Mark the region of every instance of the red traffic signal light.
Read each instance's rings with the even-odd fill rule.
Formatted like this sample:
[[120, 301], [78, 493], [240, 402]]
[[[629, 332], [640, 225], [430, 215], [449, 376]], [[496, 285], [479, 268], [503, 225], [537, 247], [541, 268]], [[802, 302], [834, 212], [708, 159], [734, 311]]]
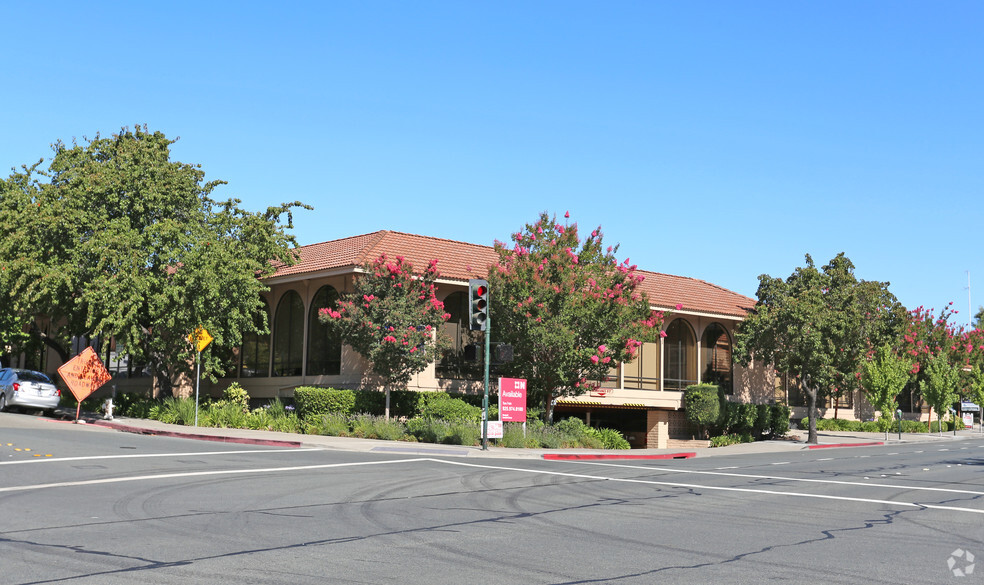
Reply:
[[488, 305], [489, 299], [489, 289], [488, 282], [483, 279], [471, 279], [469, 282], [469, 326], [470, 330], [475, 330], [486, 331], [488, 326], [489, 309]]

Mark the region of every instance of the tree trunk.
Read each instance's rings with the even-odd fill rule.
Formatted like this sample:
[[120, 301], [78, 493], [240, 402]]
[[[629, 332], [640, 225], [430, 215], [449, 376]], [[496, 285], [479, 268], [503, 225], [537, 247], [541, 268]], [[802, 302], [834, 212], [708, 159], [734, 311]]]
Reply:
[[817, 400], [817, 392], [816, 388], [809, 388], [808, 386], [804, 385], [809, 400], [808, 403], [808, 408], [809, 426], [807, 444], [818, 444], [817, 428], [816, 424], [818, 415]]
[[547, 392], [546, 401], [546, 409], [545, 407], [546, 415], [546, 422], [550, 425], [553, 421], [553, 391], [551, 390]]

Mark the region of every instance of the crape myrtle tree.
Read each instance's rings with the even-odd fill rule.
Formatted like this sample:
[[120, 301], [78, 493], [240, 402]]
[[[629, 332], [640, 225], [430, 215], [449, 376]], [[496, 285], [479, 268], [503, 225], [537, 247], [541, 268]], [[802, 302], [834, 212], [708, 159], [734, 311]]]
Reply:
[[515, 360], [500, 367], [503, 374], [527, 379], [530, 401], [544, 405], [547, 420], [552, 420], [553, 403], [558, 397], [579, 395], [598, 385], [618, 362], [632, 360], [642, 343], [658, 340], [663, 314], [651, 310], [648, 299], [638, 288], [644, 278], [627, 259], [620, 263], [616, 258], [617, 246], [604, 246], [600, 227], [581, 240], [577, 224], [563, 225], [545, 212], [537, 220], [512, 236], [512, 248], [501, 242], [494, 243], [499, 261], [489, 269], [492, 338], [513, 345]]
[[[928, 364], [941, 355], [958, 372], [954, 390], [958, 394], [970, 395], [973, 384], [973, 371], [984, 368], [984, 332], [978, 328], [964, 331], [961, 326], [954, 326], [951, 322], [957, 311], [952, 308], [952, 302], [942, 308], [937, 318], [934, 309], [919, 307], [910, 312], [907, 326], [902, 339], [903, 351], [912, 362], [911, 376], [926, 401], [932, 403], [923, 391], [927, 386], [929, 373]], [[941, 371], [942, 363], [937, 363], [937, 374]], [[937, 411], [937, 416], [944, 413]]]
[[342, 342], [351, 347], [367, 361], [372, 371], [385, 380], [386, 400], [386, 417], [389, 418], [390, 388], [405, 389], [413, 376], [427, 368], [448, 344], [446, 337], [440, 333], [439, 328], [450, 316], [436, 296], [437, 260], [432, 260], [422, 273], [415, 274], [411, 263], [401, 256], [391, 260], [384, 254], [363, 267], [364, 274], [356, 276], [352, 293], [345, 294], [338, 302], [337, 309], [324, 308], [319, 311], [319, 320], [340, 336]]
[[746, 367], [753, 359], [772, 364], [777, 370], [797, 377], [808, 399], [809, 443], [817, 443], [816, 423], [819, 402], [841, 389], [852, 389], [857, 387], [862, 362], [873, 348], [896, 339], [905, 320], [905, 310], [889, 291], [887, 282], [859, 281], [854, 275], [854, 264], [842, 252], [819, 270], [807, 254], [804, 267], [798, 267], [786, 280], [761, 274], [755, 310], [738, 326], [735, 343], [735, 360]]
[[[224, 181], [206, 181], [200, 166], [170, 160], [173, 141], [160, 132], [139, 127], [69, 145], [57, 141], [53, 146], [54, 155], [46, 169], [42, 161], [16, 172], [0, 185], [0, 223], [10, 228], [0, 242], [0, 282], [12, 304], [0, 318], [1, 335], [5, 341], [26, 332], [68, 359], [72, 337], [114, 339], [116, 350], [134, 363], [149, 366], [159, 392], [168, 395], [181, 374], [191, 373], [193, 349], [186, 337], [200, 325], [214, 337], [213, 346], [221, 350], [202, 353], [202, 374], [211, 377], [224, 372], [232, 348], [239, 345], [245, 332], [264, 333], [267, 327], [260, 294], [268, 290], [259, 278], [272, 273], [276, 263], [293, 264], [292, 208], [306, 206], [296, 201], [255, 213], [240, 209], [238, 199], [215, 200], [211, 192]], [[254, 315], [263, 316], [258, 327]]]

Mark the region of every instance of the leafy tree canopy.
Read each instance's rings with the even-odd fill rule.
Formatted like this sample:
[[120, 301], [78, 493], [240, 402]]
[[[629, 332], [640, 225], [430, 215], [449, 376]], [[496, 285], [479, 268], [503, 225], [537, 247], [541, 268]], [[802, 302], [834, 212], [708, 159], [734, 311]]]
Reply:
[[810, 428], [808, 442], [816, 443], [817, 402], [839, 389], [852, 389], [857, 387], [861, 363], [874, 348], [896, 339], [906, 320], [905, 310], [888, 290], [889, 283], [859, 280], [855, 277], [853, 264], [842, 252], [819, 270], [807, 254], [805, 266], [799, 267], [785, 280], [761, 274], [755, 310], [738, 326], [735, 343], [735, 360], [746, 366], [754, 359], [773, 364], [778, 370], [799, 377], [808, 398]]
[[158, 388], [168, 393], [179, 374], [188, 371], [192, 348], [185, 338], [198, 326], [204, 326], [214, 338], [213, 351], [203, 354], [203, 371], [207, 376], [222, 372], [223, 364], [219, 356], [240, 343], [244, 332], [255, 331], [254, 314], [264, 315], [260, 294], [267, 289], [258, 278], [273, 272], [273, 261], [293, 264], [292, 208], [311, 208], [298, 202], [287, 203], [256, 213], [240, 209], [238, 199], [216, 200], [210, 195], [223, 181], [206, 181], [200, 166], [170, 160], [171, 141], [162, 132], [139, 128], [70, 145], [57, 141], [49, 168], [41, 168], [43, 160], [15, 172], [0, 185], [0, 223], [11, 228], [0, 244], [0, 284], [12, 303], [0, 321], [4, 340], [16, 339], [25, 330], [68, 358], [67, 342], [74, 336], [113, 336], [120, 352], [152, 368]]
[[871, 360], [862, 363], [861, 378], [861, 387], [869, 401], [875, 408], [881, 412], [882, 426], [887, 430], [898, 406], [898, 396], [904, 388], [910, 377], [911, 363], [905, 357], [897, 355], [894, 349], [887, 342], [876, 349]]
[[552, 402], [556, 397], [580, 395], [606, 378], [617, 362], [631, 360], [643, 342], [657, 340], [663, 315], [651, 310], [648, 299], [638, 288], [644, 278], [627, 259], [620, 263], [616, 258], [617, 247], [604, 245], [600, 226], [582, 240], [577, 224], [565, 225], [543, 212], [537, 220], [512, 236], [513, 247], [497, 241], [494, 247], [500, 259], [489, 271], [492, 337], [514, 346], [515, 360], [503, 366], [504, 374], [527, 379], [530, 398], [544, 404], [549, 419], [552, 414]]
[[364, 267], [364, 274], [356, 278], [353, 292], [344, 296], [339, 302], [337, 310], [326, 308], [320, 311], [319, 320], [340, 335], [342, 341], [351, 347], [367, 360], [374, 372], [387, 380], [387, 391], [390, 385], [405, 389], [412, 376], [424, 370], [433, 361], [447, 341], [438, 331], [438, 326], [449, 318], [442, 302], [436, 298], [437, 261], [433, 260], [421, 274], [414, 273], [412, 264], [399, 255], [393, 261], [383, 255]]

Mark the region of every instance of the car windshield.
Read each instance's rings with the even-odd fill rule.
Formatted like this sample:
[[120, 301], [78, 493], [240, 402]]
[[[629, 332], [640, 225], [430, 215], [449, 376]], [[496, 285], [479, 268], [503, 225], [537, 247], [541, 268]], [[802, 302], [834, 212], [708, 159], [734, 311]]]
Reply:
[[45, 375], [39, 372], [23, 370], [19, 370], [21, 371], [17, 371], [17, 375], [20, 380], [25, 381], [48, 383], [51, 383], [51, 380]]

